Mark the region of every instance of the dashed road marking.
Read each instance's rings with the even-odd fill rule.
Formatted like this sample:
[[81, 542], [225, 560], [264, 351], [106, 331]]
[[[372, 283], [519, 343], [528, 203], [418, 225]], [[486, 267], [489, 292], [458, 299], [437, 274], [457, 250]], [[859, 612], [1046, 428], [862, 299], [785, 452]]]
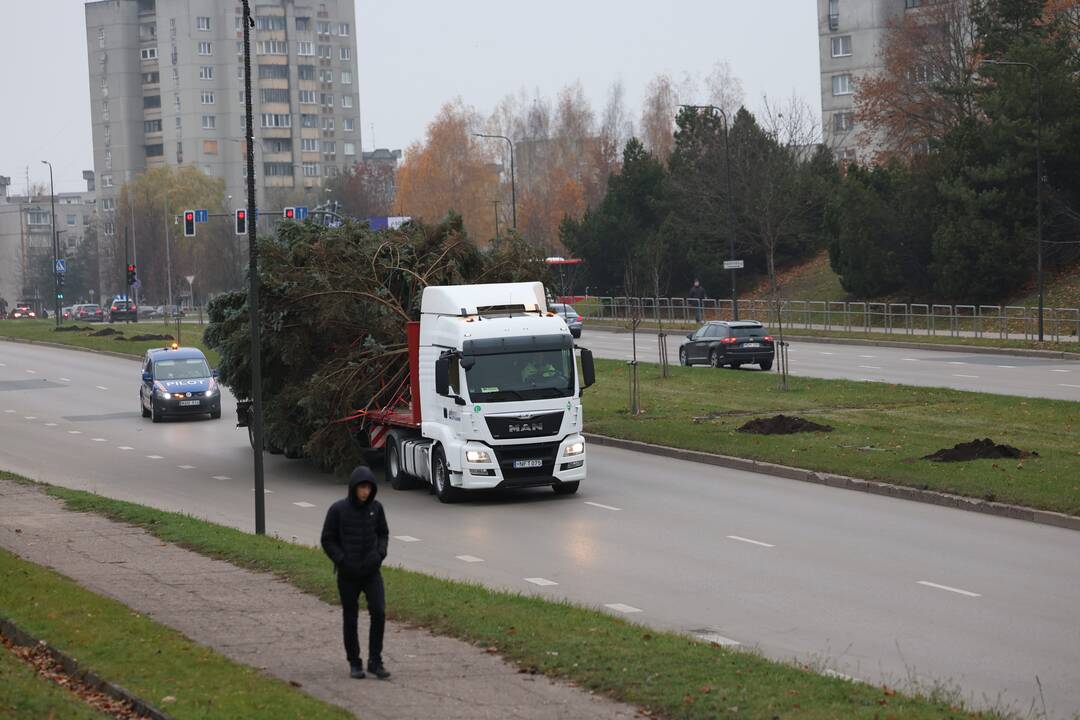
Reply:
[[948, 364], [953, 365], [965, 365], [968, 363], [961, 361], [948, 361], [947, 365]]
[[412, 536], [406, 535], [398, 535], [393, 537], [402, 542], [409, 543], [418, 542], [422, 541], [420, 539]]
[[5, 367], [7, 366], [6, 363], [0, 363], [0, 367]]
[[63, 377], [58, 379], [60, 380], [58, 381], [65, 382], [71, 382], [71, 380], [69, 378]]
[[979, 376], [974, 375], [960, 374], [953, 374], [954, 377], [963, 378], [974, 379], [978, 379]]
[[828, 352], [819, 352], [819, 354], [829, 356], [833, 355], [836, 353]]
[[134, 450], [134, 448], [129, 446], [119, 446], [116, 448], [122, 451], [129, 451]]
[[299, 502], [294, 502], [293, 505], [303, 508], [310, 508], [315, 507], [315, 505], [304, 501]]
[[916, 358], [904, 358], [901, 360], [905, 361], [912, 362], [920, 362], [920, 360]]
[[44, 426], [49, 427], [54, 427], [58, 425], [57, 423], [53, 422], [48, 422], [50, 423], [45, 423]]
[[31, 369], [27, 369], [26, 372], [27, 373], [32, 374], [36, 374], [36, 371]]
[[5, 408], [4, 413], [7, 413], [12, 414], [16, 412], [16, 410], [12, 409], [6, 409]]
[[157, 460], [164, 459], [164, 456], [156, 455], [147, 455], [146, 457], [149, 459]]
[[590, 501], [585, 501], [585, 504], [602, 509], [613, 511], [620, 511], [621, 509], [616, 507], [594, 502]]
[[37, 419], [37, 417], [35, 416], [24, 416], [24, 420], [32, 421]]
[[1069, 373], [1070, 371], [1066, 369], [1051, 369], [1051, 372], [1064, 373]]
[[927, 581], [917, 581], [917, 584], [962, 595], [975, 598], [982, 596], [980, 594], [953, 587], [939, 584]]
[[525, 581], [539, 586], [555, 586], [559, 583], [545, 578], [539, 577], [535, 577], [531, 578], [524, 578]]
[[108, 389], [108, 388], [104, 386], [99, 385], [95, 387], [100, 390], [107, 391]]
[[223, 481], [231, 480], [232, 478], [228, 476], [219, 475], [217, 476], [213, 476], [212, 479]]
[[180, 469], [186, 470], [190, 470], [195, 469], [195, 466], [191, 465], [178, 465], [177, 467]]
[[1063, 387], [1076, 388], [1080, 388], [1080, 385], [1074, 384], [1069, 384], [1061, 383], [1060, 386]]
[[869, 355], [858, 355], [859, 358], [868, 359], [872, 359], [876, 357], [877, 356]]
[[727, 647], [741, 646], [740, 642], [726, 637], [714, 632], [693, 632], [693, 637], [704, 642]]
[[618, 612], [627, 613], [638, 613], [643, 611], [641, 609], [621, 603], [613, 603], [611, 604], [605, 604], [605, 607]]
[[82, 434], [82, 431], [74, 430], [70, 430], [69, 429], [68, 434], [79, 435], [77, 434]]
[[858, 365], [860, 366], [857, 366], [862, 369], [869, 369], [880, 370], [881, 368], [882, 367], [878, 366]]
[[756, 545], [768, 548], [774, 548], [775, 545], [759, 541], [754, 540], [739, 536], [730, 535], [726, 538], [737, 541]]
[[998, 365], [994, 367], [996, 367], [1002, 369], [1016, 369], [1017, 367], [1018, 366], [1006, 365]]
[[459, 555], [455, 557], [463, 562], [472, 563], [485, 562], [482, 558], [470, 555]]
[[107, 442], [107, 439], [103, 438], [93, 438], [92, 441], [95, 442]]

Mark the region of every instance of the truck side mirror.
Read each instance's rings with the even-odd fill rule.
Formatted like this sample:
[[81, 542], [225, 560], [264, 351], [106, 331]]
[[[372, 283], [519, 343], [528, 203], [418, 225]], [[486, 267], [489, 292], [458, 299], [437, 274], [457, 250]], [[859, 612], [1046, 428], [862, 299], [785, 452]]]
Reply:
[[581, 353], [582, 370], [583, 380], [582, 387], [586, 388], [595, 384], [595, 370], [592, 350], [582, 348]]
[[144, 372], [142, 375], [142, 379], [144, 383], [148, 383], [152, 382], [152, 374], [149, 372]]
[[437, 394], [444, 396], [449, 395], [449, 358], [443, 357], [436, 360], [435, 367], [435, 386]]

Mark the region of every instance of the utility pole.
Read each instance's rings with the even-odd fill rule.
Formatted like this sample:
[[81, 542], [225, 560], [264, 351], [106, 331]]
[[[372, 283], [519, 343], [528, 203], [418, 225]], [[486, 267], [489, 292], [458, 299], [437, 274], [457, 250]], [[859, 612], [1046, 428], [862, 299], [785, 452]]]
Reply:
[[50, 175], [51, 232], [53, 244], [54, 258], [54, 291], [53, 296], [56, 327], [60, 326], [59, 270], [59, 246], [55, 220], [55, 193], [53, 173], [53, 167], [50, 161], [42, 160], [41, 163], [49, 165]]
[[473, 136], [492, 139], [502, 139], [508, 144], [510, 151], [510, 164], [511, 178], [512, 200], [512, 221], [513, 227], [516, 231], [517, 226], [516, 209], [516, 186], [514, 162], [514, 145], [510, 138], [502, 135], [493, 135], [477, 133], [473, 133]]
[[[133, 203], [132, 201], [130, 188], [128, 188], [127, 193], [131, 225], [131, 250], [132, 256], [131, 260], [132, 264], [138, 265], [137, 256], [135, 227]], [[133, 290], [133, 296], [136, 307], [139, 307], [139, 289], [136, 285]]]
[[256, 207], [251, 70], [250, 47], [250, 31], [254, 23], [251, 15], [250, 0], [243, 0], [243, 34], [245, 103], [246, 125], [245, 129], [247, 173], [247, 203], [249, 254], [249, 296], [248, 300], [251, 343], [250, 359], [251, 377], [251, 415], [248, 421], [252, 423], [254, 446], [253, 450], [255, 510], [255, 533], [265, 535], [265, 502], [263, 456], [263, 424], [261, 390], [260, 330], [258, 304], [259, 283], [257, 269]]
[[498, 242], [500, 240], [499, 227], [499, 219], [498, 206], [502, 203], [498, 200], [494, 200], [493, 203], [494, 208], [495, 230], [496, 241]]
[[165, 242], [167, 269], [167, 307], [173, 306], [172, 287], [171, 260], [170, 238], [169, 229], [170, 211], [168, 197], [168, 188], [166, 185], [165, 192], [165, 214], [164, 218]]

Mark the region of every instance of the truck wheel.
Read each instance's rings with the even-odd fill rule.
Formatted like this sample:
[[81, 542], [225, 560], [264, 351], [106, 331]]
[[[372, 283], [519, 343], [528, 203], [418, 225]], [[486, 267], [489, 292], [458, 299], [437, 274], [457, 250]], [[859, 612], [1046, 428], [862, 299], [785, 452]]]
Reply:
[[386, 479], [395, 490], [406, 490], [412, 487], [412, 480], [403, 470], [398, 440], [395, 435], [391, 434], [387, 437], [385, 448], [385, 466], [384, 470]]
[[579, 489], [580, 481], [574, 481], [570, 482], [564, 482], [558, 483], [553, 486], [553, 489], [556, 495], [571, 495], [576, 493]]
[[441, 503], [453, 503], [461, 499], [461, 491], [450, 484], [450, 472], [442, 448], [436, 447], [432, 455], [432, 476], [435, 493]]

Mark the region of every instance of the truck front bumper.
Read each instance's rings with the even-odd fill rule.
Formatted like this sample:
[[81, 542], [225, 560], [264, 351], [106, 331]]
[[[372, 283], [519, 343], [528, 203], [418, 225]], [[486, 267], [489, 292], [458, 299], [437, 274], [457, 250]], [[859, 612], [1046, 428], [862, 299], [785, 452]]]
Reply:
[[[476, 443], [467, 444], [462, 449], [461, 474], [455, 473], [452, 482], [454, 486], [469, 490], [547, 486], [565, 482], [576, 482], [585, 479], [587, 465], [585, 441], [581, 435], [574, 434], [557, 443], [525, 443], [513, 445], [487, 445]], [[478, 459], [476, 453], [486, 455], [486, 462], [470, 461]]]

